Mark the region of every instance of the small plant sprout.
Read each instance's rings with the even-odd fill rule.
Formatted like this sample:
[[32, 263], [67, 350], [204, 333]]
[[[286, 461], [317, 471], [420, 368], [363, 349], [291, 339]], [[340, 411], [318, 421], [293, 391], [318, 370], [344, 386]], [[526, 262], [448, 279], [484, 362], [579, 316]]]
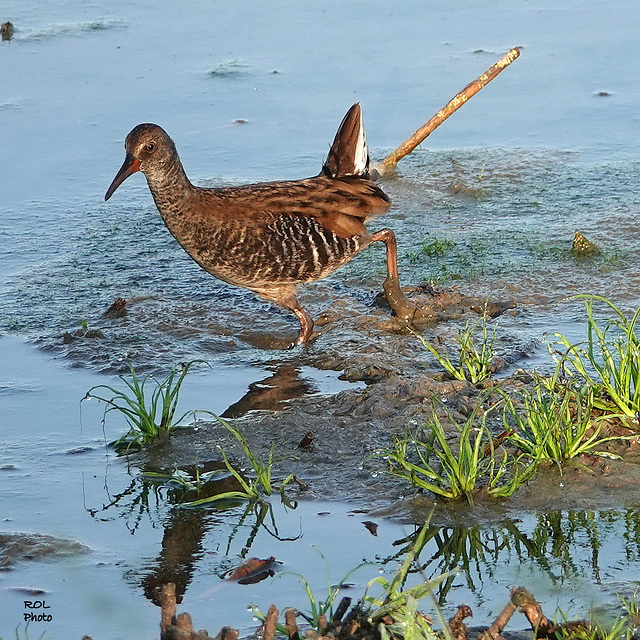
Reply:
[[451, 360], [447, 354], [442, 354], [422, 336], [415, 334], [422, 343], [437, 360], [440, 365], [454, 378], [460, 380], [467, 380], [473, 384], [477, 384], [490, 377], [492, 370], [492, 362], [495, 355], [494, 347], [497, 325], [490, 331], [488, 317], [486, 312], [474, 323], [467, 321], [464, 329], [458, 330], [457, 341], [457, 362]]
[[[325, 563], [327, 570], [327, 592], [326, 597], [322, 600], [318, 599], [307, 579], [301, 574], [294, 572], [286, 572], [298, 578], [301, 582], [309, 603], [309, 608], [306, 612], [298, 610], [297, 613], [304, 618], [307, 622], [315, 631], [320, 632], [328, 620], [334, 619], [335, 612], [334, 607], [335, 602], [340, 592], [348, 582], [349, 578], [364, 566], [370, 563], [363, 562], [348, 571], [344, 577], [336, 584], [332, 583], [325, 557], [319, 550], [313, 547], [318, 552]], [[253, 612], [256, 617], [264, 621], [267, 617], [254, 605], [250, 605]], [[281, 633], [288, 635], [286, 628], [279, 624], [278, 628]]]
[[[27, 622], [23, 630], [21, 630], [21, 625], [18, 625], [15, 630], [13, 638], [15, 640], [29, 640], [30, 636], [29, 631], [29, 623]], [[49, 636], [48, 636], [46, 631], [44, 631], [39, 635], [35, 636], [31, 636], [32, 640], [48, 640]], [[0, 640], [4, 640], [1, 636]]]
[[637, 628], [637, 618], [629, 611], [627, 610], [611, 624], [605, 624], [592, 618], [591, 622], [571, 622], [563, 612], [559, 610], [559, 616], [562, 620], [555, 633], [556, 638], [570, 640], [633, 640], [638, 637], [636, 632]]
[[[189, 415], [194, 415], [193, 411], [186, 412], [176, 420], [175, 416], [180, 390], [186, 376], [192, 366], [202, 361], [195, 360], [173, 367], [164, 381], [158, 381], [150, 375], [140, 378], [131, 362], [127, 362], [130, 372], [130, 379], [120, 376], [127, 389], [123, 391], [107, 385], [98, 385], [91, 388], [83, 400], [87, 400], [93, 398], [106, 403], [105, 415], [112, 411], [120, 412], [125, 418], [129, 426], [129, 431], [112, 444], [118, 452], [127, 452], [132, 448], [140, 448], [168, 435], [174, 429]], [[109, 391], [110, 397], [104, 393]], [[149, 385], [154, 386], [150, 391]]]
[[[564, 348], [564, 353], [555, 356], [556, 361], [564, 366], [570, 373], [577, 374], [594, 388], [594, 406], [609, 413], [620, 414], [637, 426], [640, 409], [640, 339], [637, 334], [637, 330], [640, 317], [640, 308], [629, 318], [609, 300], [600, 296], [590, 295], [575, 296], [583, 299], [587, 318], [587, 338], [585, 343], [572, 344], [566, 337], [559, 333], [555, 333], [556, 342], [548, 346], [554, 355], [558, 346]], [[594, 305], [597, 301], [613, 312], [613, 318], [600, 324], [595, 316]]]
[[[415, 561], [425, 543], [425, 536], [429, 522], [418, 533], [401, 566], [391, 579], [380, 575], [369, 581], [363, 597], [351, 608], [351, 597], [342, 598], [334, 608], [335, 600], [349, 576], [364, 565], [351, 570], [337, 585], [330, 586], [326, 598], [319, 601], [304, 577], [299, 575], [311, 606], [308, 612], [297, 611], [311, 626], [313, 631], [307, 633], [308, 637], [348, 637], [379, 638], [383, 640], [438, 640], [441, 636], [433, 630], [431, 620], [418, 609], [419, 601], [426, 596], [433, 596], [434, 587], [454, 573], [442, 575], [409, 588], [404, 586], [410, 572], [415, 572], [420, 569], [415, 566]], [[443, 637], [451, 638], [447, 623], [437, 605], [436, 610], [443, 627]], [[284, 635], [292, 637], [290, 628], [277, 624], [276, 629]], [[268, 617], [252, 606], [254, 614], [263, 621]], [[374, 590], [381, 593], [374, 595], [369, 592]], [[352, 632], [355, 627], [358, 633]]]
[[146, 470], [142, 472], [142, 477], [151, 481], [160, 483], [167, 488], [181, 490], [184, 492], [192, 492], [199, 493], [203, 491], [213, 482], [220, 479], [227, 474], [225, 470], [217, 467], [209, 470], [201, 470], [205, 465], [199, 464], [196, 455], [196, 463], [187, 468], [180, 468], [174, 467], [171, 472], [166, 472]]
[[[235, 479], [240, 487], [240, 490], [230, 491], [183, 504], [187, 507], [195, 507], [213, 504], [220, 501], [237, 500], [256, 501], [261, 499], [263, 495], [269, 496], [273, 493], [275, 488], [272, 481], [272, 469], [274, 461], [275, 443], [271, 444], [266, 462], [261, 462], [254, 453], [242, 433], [228, 422], [214, 414], [209, 414], [214, 416], [217, 421], [227, 429], [240, 444], [253, 472], [254, 477], [248, 478], [237, 470], [232, 464], [223, 448], [219, 447], [225, 467]], [[295, 479], [295, 475], [291, 474], [281, 482], [277, 490], [283, 492], [287, 484]]]
[[[455, 571], [446, 573], [407, 589], [404, 588], [408, 575], [427, 540], [426, 537], [430, 524], [428, 520], [419, 531], [400, 568], [389, 581], [385, 576], [379, 576], [370, 581], [363, 602], [369, 607], [368, 618], [379, 632], [381, 640], [435, 640], [441, 637], [433, 630], [431, 620], [418, 610], [419, 600], [430, 595], [443, 628], [443, 636], [450, 638], [449, 628], [433, 596], [434, 591], [441, 582], [455, 575]], [[375, 586], [382, 586], [382, 594], [376, 598], [368, 594], [369, 590]]]

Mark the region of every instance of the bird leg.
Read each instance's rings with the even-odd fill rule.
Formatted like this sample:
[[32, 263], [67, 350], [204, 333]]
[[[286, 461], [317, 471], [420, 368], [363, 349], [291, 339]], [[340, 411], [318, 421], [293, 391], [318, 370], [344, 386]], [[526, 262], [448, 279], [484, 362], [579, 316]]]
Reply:
[[386, 299], [396, 316], [408, 322], [413, 320], [418, 307], [406, 298], [400, 287], [397, 263], [397, 245], [395, 235], [391, 229], [383, 229], [376, 232], [371, 236], [372, 242], [381, 241], [385, 243], [386, 247], [387, 269], [387, 277], [383, 285]]
[[310, 338], [312, 334], [314, 325], [312, 318], [301, 306], [292, 309], [298, 318], [300, 325], [300, 333], [298, 338], [294, 344], [298, 345], [306, 343]]
[[[294, 313], [298, 318], [300, 325], [300, 332], [298, 338], [292, 343], [287, 343], [287, 348], [291, 348], [308, 342], [312, 336], [314, 325], [313, 319], [302, 307], [297, 297], [295, 285], [282, 285], [278, 286], [250, 288], [253, 292], [262, 298]], [[283, 348], [275, 345], [271, 348]]]
[[[397, 262], [397, 244], [395, 235], [391, 229], [385, 228], [374, 233], [370, 236], [371, 242], [380, 241], [386, 243], [387, 275], [383, 285], [386, 299], [395, 315], [406, 322], [411, 322], [415, 320], [434, 317], [431, 310], [422, 309], [406, 298], [400, 287]], [[312, 336], [314, 326], [313, 319], [302, 307], [292, 291], [291, 296], [287, 300], [272, 298], [263, 294], [264, 297], [290, 309], [295, 313], [300, 323], [300, 334], [293, 346], [301, 345], [309, 341]]]

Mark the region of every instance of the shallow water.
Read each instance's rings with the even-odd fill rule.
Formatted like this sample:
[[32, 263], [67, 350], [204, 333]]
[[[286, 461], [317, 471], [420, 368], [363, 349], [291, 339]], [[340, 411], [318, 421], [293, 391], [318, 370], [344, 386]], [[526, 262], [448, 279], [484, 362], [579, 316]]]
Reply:
[[[576, 340], [584, 334], [581, 303], [563, 300], [575, 292], [601, 293], [630, 310], [640, 304], [637, 234], [640, 204], [637, 105], [640, 101], [637, 39], [640, 11], [634, 2], [511, 2], [446, 4], [335, 2], [293, 7], [283, 2], [254, 5], [197, 2], [178, 8], [169, 3], [55, 1], [34, 8], [19, 2], [4, 3], [0, 20], [15, 23], [14, 39], [1, 43], [0, 324], [1, 482], [4, 530], [47, 534], [87, 544], [91, 553], [72, 558], [20, 564], [0, 578], [1, 635], [9, 635], [22, 619], [22, 588], [44, 588], [54, 616], [52, 624], [35, 628], [54, 637], [86, 633], [113, 638], [154, 633], [160, 616], [145, 596], [140, 577], [153, 572], [171, 510], [164, 499], [134, 527], [117, 506], [93, 517], [91, 513], [134, 482], [123, 461], [105, 457], [104, 441], [122, 434], [123, 424], [109, 420], [102, 435], [100, 408], [79, 401], [93, 384], [115, 384], [128, 356], [142, 370], [159, 373], [178, 362], [201, 357], [212, 366], [196, 371], [185, 388], [182, 405], [221, 412], [280, 408], [304, 395], [336, 392], [351, 385], [311, 366], [333, 343], [348, 344], [354, 335], [332, 323], [307, 353], [280, 353], [255, 347], [263, 335], [294, 335], [296, 323], [285, 313], [206, 276], [182, 253], [163, 226], [140, 175], [129, 179], [107, 204], [102, 197], [123, 159], [122, 140], [137, 122], [157, 121], [174, 137], [189, 175], [199, 184], [214, 185], [315, 175], [344, 112], [356, 99], [362, 103], [372, 155], [378, 160], [512, 46], [522, 45], [522, 57], [432, 135], [383, 185], [393, 200], [393, 210], [373, 226], [391, 226], [398, 234], [401, 275], [407, 285], [432, 280], [476, 295], [515, 300], [517, 307], [499, 320], [499, 338], [506, 354], [527, 354], [513, 366], [545, 366], [544, 333], [557, 330]], [[214, 633], [221, 624], [251, 627], [245, 604], [305, 605], [297, 581], [281, 576], [285, 569], [298, 571], [324, 589], [324, 565], [307, 545], [327, 543], [327, 531], [342, 531], [349, 540], [323, 549], [335, 581], [365, 557], [389, 557], [412, 528], [383, 521], [376, 539], [362, 525], [357, 505], [309, 503], [276, 519], [285, 536], [305, 535], [299, 543], [276, 543], [262, 528], [249, 555], [274, 556], [285, 563], [277, 578], [245, 589], [219, 580], [218, 573], [230, 563], [221, 552], [239, 512], [202, 516], [208, 523], [183, 606]], [[637, 562], [635, 511], [556, 515], [556, 545], [571, 531], [570, 563], [541, 545], [552, 566], [540, 568], [541, 559], [501, 553], [475, 562], [474, 590], [459, 576], [447, 605], [481, 605], [474, 623], [490, 618], [505, 603], [509, 586], [523, 581], [552, 610], [556, 603], [582, 612], [593, 603], [615, 602], [614, 592], [627, 590]], [[349, 318], [378, 313], [372, 305], [384, 274], [383, 251], [373, 246], [339, 273], [303, 291], [302, 300], [316, 318], [327, 311]], [[516, 540], [513, 525], [539, 540], [546, 516], [526, 515], [522, 522], [451, 534], [459, 546], [474, 538]], [[576, 228], [602, 248], [600, 256], [580, 261], [567, 255]], [[108, 321], [101, 316], [117, 296], [127, 298], [127, 317]], [[83, 321], [103, 337], [73, 336]], [[444, 336], [454, 329], [443, 325], [432, 330]], [[230, 557], [241, 554], [239, 533]], [[277, 384], [286, 391], [263, 394]], [[599, 549], [596, 569], [591, 550]]]

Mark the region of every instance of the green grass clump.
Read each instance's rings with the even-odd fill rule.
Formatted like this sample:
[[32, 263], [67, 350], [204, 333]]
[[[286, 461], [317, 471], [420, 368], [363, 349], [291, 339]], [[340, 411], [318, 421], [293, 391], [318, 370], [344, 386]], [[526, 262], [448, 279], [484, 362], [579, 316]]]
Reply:
[[388, 449], [375, 453], [388, 461], [390, 473], [409, 481], [412, 485], [448, 499], [466, 498], [473, 505], [473, 495], [481, 491], [492, 497], [508, 497], [535, 474], [536, 462], [523, 455], [511, 459], [505, 450], [497, 447], [486, 423], [488, 411], [478, 420], [479, 405], [462, 425], [449, 416], [450, 421], [457, 431], [458, 451], [452, 448], [441, 420], [435, 410], [429, 423], [420, 432], [407, 432], [404, 437], [394, 437], [393, 445]]
[[[619, 616], [612, 624], [605, 624], [597, 620], [591, 622], [587, 625], [582, 625], [572, 628], [570, 624], [566, 629], [560, 628], [556, 634], [560, 638], [565, 638], [569, 640], [632, 640], [638, 637], [637, 632], [640, 609], [637, 592], [628, 600], [619, 595], [622, 606], [622, 610]], [[563, 623], [567, 622], [566, 616], [561, 612]]]
[[[195, 360], [173, 367], [164, 381], [158, 381], [151, 375], [140, 378], [131, 362], [128, 363], [130, 379], [120, 376], [127, 389], [123, 391], [107, 385], [98, 385], [91, 388], [83, 400], [96, 399], [106, 403], [105, 415], [112, 411], [120, 412], [125, 418], [129, 426], [129, 431], [112, 444], [120, 452], [126, 452], [133, 448], [140, 448], [165, 437], [182, 422], [186, 416], [193, 415], [194, 411], [187, 411], [177, 419], [175, 417], [180, 391], [185, 378], [191, 367], [199, 361]], [[109, 392], [112, 396], [108, 397], [103, 392]], [[153, 385], [151, 392], [148, 385]]]
[[[567, 338], [559, 333], [553, 334], [557, 340], [550, 348], [560, 346], [566, 350], [555, 359], [567, 368], [570, 373], [577, 374], [594, 389], [594, 406], [610, 413], [618, 413], [628, 419], [637, 421], [640, 414], [640, 340], [637, 334], [637, 328], [640, 317], [640, 308], [629, 318], [609, 300], [600, 296], [590, 295], [580, 295], [584, 302], [587, 319], [587, 339], [585, 343], [571, 344]], [[594, 306], [596, 302], [603, 304], [606, 309], [613, 312], [613, 318], [607, 321], [598, 321], [595, 316]]]
[[495, 355], [494, 346], [497, 325], [490, 331], [486, 312], [475, 323], [467, 322], [464, 329], [459, 329], [456, 341], [457, 357], [455, 361], [451, 360], [448, 355], [442, 354], [422, 336], [416, 334], [422, 343], [437, 360], [442, 367], [455, 379], [468, 381], [475, 384], [489, 378], [492, 372], [492, 361]]
[[[197, 361], [192, 361], [173, 368], [163, 382], [158, 381], [150, 375], [140, 379], [132, 363], [128, 363], [131, 379], [119, 376], [126, 386], [125, 392], [107, 385], [98, 385], [91, 388], [83, 400], [93, 398], [106, 403], [105, 415], [113, 410], [123, 414], [129, 426], [129, 431], [112, 444], [120, 452], [127, 452], [133, 448], [141, 448], [169, 435], [187, 415], [207, 414], [212, 416], [229, 431], [240, 444], [252, 470], [252, 477], [246, 477], [233, 466], [224, 450], [219, 447], [225, 467], [238, 483], [239, 489], [222, 493], [186, 503], [182, 506], [200, 506], [222, 501], [244, 500], [255, 501], [273, 493], [272, 470], [274, 459], [275, 442], [271, 445], [267, 460], [263, 462], [257, 459], [242, 433], [226, 421], [211, 412], [196, 410], [187, 411], [176, 421], [175, 416], [181, 387], [189, 370]], [[203, 478], [199, 477], [196, 464], [196, 478], [192, 479], [183, 473], [175, 472], [171, 474], [146, 474], [175, 487], [179, 486], [186, 491], [200, 491], [210, 478], [210, 474]], [[280, 485], [278, 490], [283, 491], [285, 487], [295, 477], [291, 474]], [[155, 385], [150, 393], [148, 387], [151, 382]], [[102, 392], [106, 390], [112, 394], [109, 398]]]
[[600, 435], [605, 420], [601, 417], [594, 417], [594, 388], [588, 385], [577, 385], [574, 380], [558, 381], [557, 372], [551, 379], [537, 378], [533, 388], [523, 390], [520, 395], [523, 405], [522, 411], [517, 409], [512, 399], [506, 396], [504, 417], [505, 429], [510, 432], [509, 441], [537, 461], [550, 460], [559, 464], [586, 453], [593, 452], [596, 447], [613, 438], [604, 438]]

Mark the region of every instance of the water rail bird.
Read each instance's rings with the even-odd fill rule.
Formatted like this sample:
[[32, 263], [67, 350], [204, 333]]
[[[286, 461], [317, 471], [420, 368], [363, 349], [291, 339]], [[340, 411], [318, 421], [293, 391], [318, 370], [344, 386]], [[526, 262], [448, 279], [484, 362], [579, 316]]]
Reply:
[[306, 179], [270, 182], [222, 188], [205, 188], [193, 185], [188, 179], [172, 139], [160, 126], [148, 123], [137, 125], [125, 139], [126, 159], [105, 194], [107, 201], [126, 178], [139, 171], [144, 174], [156, 205], [168, 229], [190, 257], [206, 271], [225, 282], [248, 289], [259, 296], [295, 313], [300, 323], [300, 333], [295, 345], [307, 342], [313, 334], [312, 317], [302, 307], [296, 295], [298, 285], [324, 278], [348, 262], [373, 242], [382, 241], [386, 244], [387, 275], [384, 285], [386, 297], [396, 315], [410, 321], [418, 308], [406, 299], [399, 286], [395, 235], [389, 228], [370, 233], [363, 224], [373, 216], [384, 212], [390, 207], [389, 198], [369, 177], [369, 157], [359, 103], [348, 111], [341, 124], [319, 175]]

